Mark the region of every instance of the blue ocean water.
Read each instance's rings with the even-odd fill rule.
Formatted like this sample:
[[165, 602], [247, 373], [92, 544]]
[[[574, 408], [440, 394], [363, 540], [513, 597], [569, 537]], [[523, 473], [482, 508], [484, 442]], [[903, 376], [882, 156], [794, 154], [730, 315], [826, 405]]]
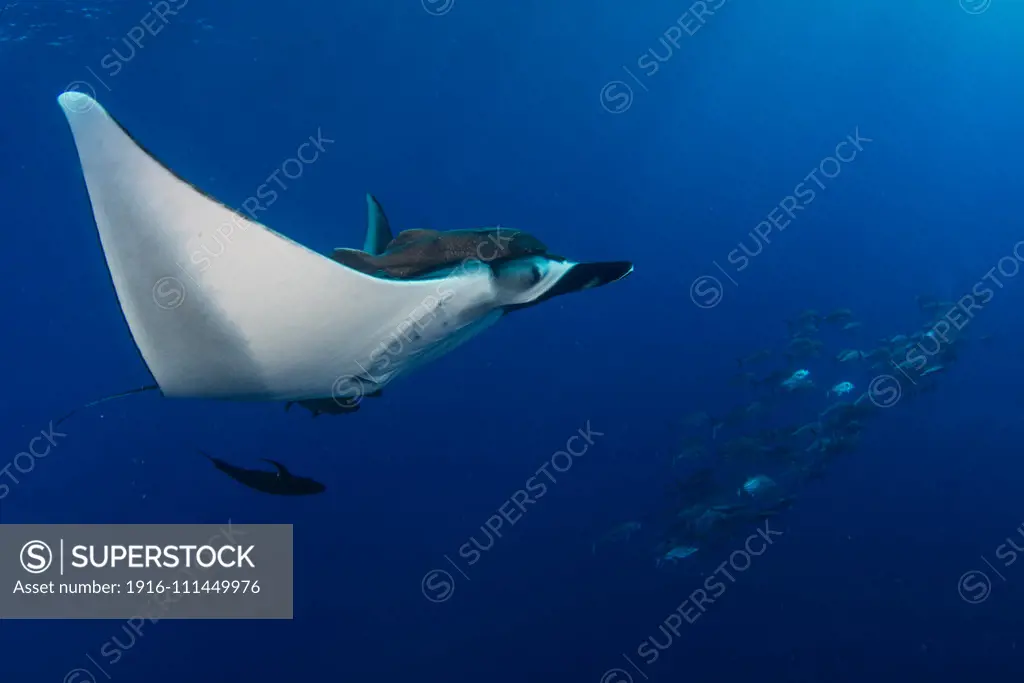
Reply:
[[[1018, 186], [1024, 5], [1008, 0], [777, 3], [736, 0], [597, 4], [453, 0], [329, 3], [27, 0], [10, 3], [0, 16], [0, 78], [4, 267], [3, 523], [286, 523], [295, 525], [293, 621], [157, 621], [132, 634], [123, 621], [1, 621], [0, 682], [410, 679], [429, 681], [815, 681], [978, 680], [1022, 673], [1024, 575], [1005, 549], [1022, 522], [1020, 310], [1023, 201]], [[49, 456], [14, 469], [14, 456], [63, 414], [95, 398], [150, 383], [111, 287], [71, 134], [55, 97], [68, 88], [90, 93], [165, 165], [226, 205], [239, 208], [311, 136], [331, 140], [259, 220], [316, 251], [362, 244], [366, 191], [377, 195], [397, 229], [511, 226], [537, 234], [555, 253], [582, 260], [632, 260], [637, 270], [624, 281], [518, 312], [464, 347], [392, 386], [355, 415], [311, 417], [281, 406], [137, 396], [86, 410], [64, 424]], [[886, 375], [899, 392], [869, 419], [855, 449], [830, 462], [823, 477], [793, 487], [793, 507], [768, 521], [772, 533], [761, 554], [741, 554], [762, 521], [669, 567], [655, 567], [676, 455], [693, 432], [687, 414], [721, 415], [751, 400], [750, 388], [736, 385], [737, 357], [790, 344], [786, 319], [849, 307], [863, 326], [848, 334], [822, 326], [823, 353], [806, 359], [817, 388], [783, 408], [787, 421], [825, 407], [828, 386], [848, 378], [861, 392]], [[950, 317], [970, 339], [925, 393], [898, 368], [848, 370], [831, 358], [844, 347], [863, 349], [926, 324], [918, 296], [974, 306]], [[324, 495], [280, 499], [243, 488], [208, 466], [197, 447], [241, 464], [274, 457], [328, 485]], [[585, 454], [538, 476], [579, 430], [592, 435]], [[639, 533], [592, 553], [592, 543], [621, 522], [644, 519]], [[515, 516], [507, 500], [541, 475], [546, 491]], [[715, 575], [723, 587], [712, 602], [693, 598]], [[714, 452], [741, 428], [701, 436]]]

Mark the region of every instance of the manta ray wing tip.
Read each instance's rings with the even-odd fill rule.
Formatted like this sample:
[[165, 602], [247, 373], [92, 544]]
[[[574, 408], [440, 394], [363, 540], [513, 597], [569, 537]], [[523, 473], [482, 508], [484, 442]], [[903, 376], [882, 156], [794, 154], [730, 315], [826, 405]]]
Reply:
[[79, 91], [67, 91], [60, 94], [57, 99], [63, 110], [68, 114], [83, 113], [99, 105], [94, 98], [87, 94]]

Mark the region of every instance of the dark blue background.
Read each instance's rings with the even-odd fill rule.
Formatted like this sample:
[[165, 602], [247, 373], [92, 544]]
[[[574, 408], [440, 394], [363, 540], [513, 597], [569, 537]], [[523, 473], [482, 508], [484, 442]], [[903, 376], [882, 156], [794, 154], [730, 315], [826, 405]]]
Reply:
[[[431, 16], [417, 0], [287, 3], [192, 0], [103, 87], [90, 73], [147, 13], [147, 2], [18, 2], [0, 17], [0, 223], [3, 233], [3, 453], [12, 456], [53, 419], [87, 400], [149, 382], [112, 293], [72, 140], [55, 98], [71, 81], [90, 81], [101, 103], [165, 164], [229, 206], [237, 206], [316, 130], [337, 141], [260, 219], [317, 251], [362, 244], [365, 191], [376, 193], [396, 227], [463, 228], [499, 224], [535, 232], [556, 252], [578, 259], [633, 259], [637, 270], [627, 281], [519, 313], [465, 347], [395, 386], [356, 416], [317, 419], [271, 406], [140, 397], [103, 406], [66, 423], [67, 438], [0, 503], [3, 522], [286, 522], [295, 524], [295, 620], [285, 622], [171, 622], [154, 623], [108, 673], [116, 681], [244, 680], [597, 681], [645, 639], [724, 557], [696, 557], [672, 571], [656, 571], [650, 548], [636, 546], [591, 557], [590, 542], [608, 527], [656, 507], [686, 412], [731, 408], [736, 356], [784, 340], [784, 320], [804, 308], [853, 307], [870, 339], [907, 331], [919, 322], [915, 294], [958, 298], [1023, 239], [1020, 169], [1024, 5], [1004, 0], [973, 16], [952, 0], [778, 2], [729, 0], [649, 78], [635, 64], [689, 6], [664, 0], [643, 3], [458, 0], [444, 16]], [[982, 605], [960, 600], [956, 581], [1024, 522], [1019, 332], [1024, 278], [1010, 279], [971, 325], [996, 336], [991, 346], [967, 353], [934, 394], [899, 404], [873, 423], [856, 455], [841, 461], [781, 521], [782, 536], [645, 674], [653, 681], [979, 680], [1024, 673], [1020, 567], [1010, 567]], [[606, 435], [472, 568], [443, 605], [424, 600], [419, 581], [460, 547], [586, 421]], [[689, 284], [712, 269], [840, 141], [857, 129], [872, 142], [706, 311], [690, 302]], [[58, 681], [122, 631], [120, 622], [0, 622], [0, 681]], [[195, 454], [196, 446], [243, 464], [271, 456], [328, 483], [326, 496], [276, 501], [233, 484]], [[606, 112], [599, 95], [608, 80], [631, 82], [636, 97], [625, 113]]]

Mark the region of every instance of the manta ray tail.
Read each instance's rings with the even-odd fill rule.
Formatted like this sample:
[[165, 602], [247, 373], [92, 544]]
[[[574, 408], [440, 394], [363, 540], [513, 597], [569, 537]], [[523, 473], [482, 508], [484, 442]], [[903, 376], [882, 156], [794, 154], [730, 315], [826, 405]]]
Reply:
[[367, 232], [364, 243], [363, 251], [373, 255], [378, 255], [383, 253], [393, 238], [388, 220], [379, 202], [371, 195], [367, 193], [366, 197], [368, 213], [368, 223]]
[[56, 421], [55, 426], [60, 424], [79, 411], [108, 401], [125, 397], [148, 391], [159, 390], [159, 386], [154, 384], [141, 387], [117, 394], [108, 396], [86, 403], [71, 411]]

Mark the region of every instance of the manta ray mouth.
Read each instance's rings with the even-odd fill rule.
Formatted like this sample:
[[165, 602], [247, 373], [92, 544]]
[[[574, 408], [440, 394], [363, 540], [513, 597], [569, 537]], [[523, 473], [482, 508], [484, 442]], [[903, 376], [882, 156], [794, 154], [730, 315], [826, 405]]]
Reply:
[[557, 296], [578, 292], [602, 286], [619, 280], [630, 274], [634, 268], [632, 262], [623, 261], [601, 262], [578, 263], [569, 268], [556, 283], [536, 299], [525, 303], [509, 305], [504, 308], [507, 312], [533, 306]]
[[617, 262], [599, 262], [578, 264], [569, 270], [547, 294], [548, 298], [564, 294], [581, 291], [605, 285], [624, 278], [633, 271], [633, 263], [624, 261]]

